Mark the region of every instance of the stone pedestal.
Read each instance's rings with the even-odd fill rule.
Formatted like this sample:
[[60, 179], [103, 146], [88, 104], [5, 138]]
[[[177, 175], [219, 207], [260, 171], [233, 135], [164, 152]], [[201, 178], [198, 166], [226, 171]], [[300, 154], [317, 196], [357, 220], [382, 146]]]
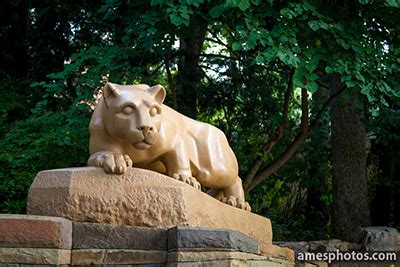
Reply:
[[264, 254], [258, 241], [239, 232], [221, 229], [200, 228], [188, 227], [158, 228], [78, 222], [72, 222], [63, 218], [43, 216], [21, 215], [0, 215], [0, 267], [22, 267], [28, 264], [41, 267], [56, 266], [101, 266], [110, 267], [118, 265], [128, 266], [169, 267], [239, 266], [294, 266], [293, 254], [292, 250], [276, 247], [270, 250], [270, 254]]
[[270, 220], [264, 217], [229, 206], [186, 184], [164, 175], [144, 169], [132, 168], [124, 175], [114, 175], [106, 174], [101, 168], [87, 167], [43, 171], [38, 174], [29, 190], [28, 203], [28, 214], [63, 217], [76, 222], [91, 222], [121, 225], [143, 226], [157, 228], [168, 228], [176, 226], [185, 226], [211, 228], [220, 228], [232, 230], [245, 234], [261, 242], [267, 246], [272, 243], [272, 232]]
[[[101, 168], [83, 167], [43, 171], [38, 174], [29, 190], [28, 203], [28, 215], [14, 217], [7, 215], [0, 217], [0, 267], [5, 264], [54, 264], [111, 266], [117, 264], [139, 264], [143, 266], [294, 266], [294, 256], [292, 250], [273, 245], [271, 224], [269, 219], [225, 204], [186, 184], [164, 175], [144, 169], [131, 168], [125, 175], [107, 175]], [[34, 253], [40, 257], [31, 257]]]

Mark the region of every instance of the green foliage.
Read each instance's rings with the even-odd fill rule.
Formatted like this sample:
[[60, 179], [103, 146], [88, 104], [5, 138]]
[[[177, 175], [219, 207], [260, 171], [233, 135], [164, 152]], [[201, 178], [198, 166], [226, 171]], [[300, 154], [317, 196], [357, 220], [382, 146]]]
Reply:
[[1, 140], [0, 145], [3, 153], [0, 154], [0, 165], [4, 166], [0, 170], [0, 211], [10, 213], [23, 213], [25, 210], [25, 201], [27, 196], [27, 192], [36, 174], [42, 170], [74, 166], [81, 166], [86, 164], [88, 152], [87, 150], [88, 144], [88, 113], [84, 114], [77, 112], [70, 111], [65, 113], [51, 113], [38, 117], [32, 117], [26, 120], [17, 122], [9, 126], [10, 127]]
[[329, 128], [323, 126], [321, 130], [314, 132], [310, 141], [305, 144], [301, 154], [289, 161], [277, 174], [272, 176], [257, 187], [249, 194], [248, 199], [252, 204], [253, 210], [257, 213], [264, 214], [271, 219], [274, 227], [274, 240], [287, 241], [289, 240], [294, 241], [326, 239], [331, 238], [331, 224], [330, 226], [332, 203], [332, 188], [331, 183], [332, 179], [330, 170], [328, 165], [330, 153], [328, 144], [322, 144], [328, 135]]
[[[256, 62], [260, 63], [278, 60], [288, 66], [297, 68], [294, 82], [296, 86], [305, 87], [312, 93], [316, 91], [317, 86], [315, 82], [317, 75], [313, 73], [322, 59], [326, 63], [326, 73], [337, 72], [350, 79], [345, 81], [349, 88], [359, 86], [362, 93], [366, 95], [370, 101], [381, 100], [383, 96], [389, 94], [395, 97], [399, 97], [398, 83], [391, 78], [398, 70], [398, 50], [389, 42], [395, 42], [396, 32], [393, 28], [393, 21], [395, 10], [385, 10], [384, 6], [377, 4], [371, 4], [367, 7], [354, 7], [360, 15], [358, 21], [345, 19], [338, 15], [333, 15], [326, 6], [320, 6], [307, 1], [296, 3], [290, 3], [285, 7], [275, 12], [266, 12], [263, 8], [256, 7], [247, 13], [243, 13], [243, 24], [236, 27], [240, 40], [234, 44], [233, 49], [242, 49], [246, 50], [253, 49], [254, 45], [249, 44], [261, 44], [256, 52]], [[379, 15], [386, 11], [386, 16], [380, 18], [379, 22], [374, 18], [375, 14], [371, 9], [372, 5], [376, 8], [380, 8]], [[271, 17], [276, 20], [271, 30], [266, 30], [266, 19]], [[385, 31], [384, 37], [380, 32]]]

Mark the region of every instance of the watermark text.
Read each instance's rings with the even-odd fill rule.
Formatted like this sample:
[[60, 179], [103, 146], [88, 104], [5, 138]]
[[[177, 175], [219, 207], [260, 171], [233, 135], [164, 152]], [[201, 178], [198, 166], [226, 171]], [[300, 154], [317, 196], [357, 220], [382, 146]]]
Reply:
[[330, 263], [337, 261], [397, 261], [397, 254], [394, 252], [358, 252], [354, 251], [348, 252], [344, 252], [337, 250], [332, 252], [299, 252], [295, 255], [298, 261], [324, 261]]

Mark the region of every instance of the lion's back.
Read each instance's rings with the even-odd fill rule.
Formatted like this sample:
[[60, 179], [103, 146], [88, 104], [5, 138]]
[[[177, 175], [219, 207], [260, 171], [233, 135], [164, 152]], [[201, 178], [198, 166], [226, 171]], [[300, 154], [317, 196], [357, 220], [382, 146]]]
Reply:
[[197, 121], [183, 115], [168, 107], [165, 110], [165, 117], [169, 120], [174, 120], [177, 127], [177, 133], [184, 141], [186, 150], [190, 160], [193, 176], [197, 178], [202, 183], [207, 184], [207, 179], [225, 179], [229, 177], [236, 178], [238, 174], [238, 166], [236, 158], [224, 133], [213, 125]]

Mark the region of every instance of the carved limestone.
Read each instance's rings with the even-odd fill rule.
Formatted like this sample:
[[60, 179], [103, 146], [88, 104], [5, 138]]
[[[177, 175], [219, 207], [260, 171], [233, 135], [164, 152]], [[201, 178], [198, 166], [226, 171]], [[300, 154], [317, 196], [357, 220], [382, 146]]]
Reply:
[[108, 83], [103, 87], [103, 95], [94, 111], [89, 127], [90, 133], [90, 141], [88, 165], [101, 167], [108, 173], [122, 174], [126, 172], [127, 168], [134, 166], [162, 173], [201, 189], [201, 185], [208, 188], [217, 189], [219, 193], [214, 196], [226, 204], [250, 211], [250, 206], [245, 200], [241, 180], [238, 176], [238, 164], [235, 156], [223, 132], [211, 125], [193, 120], [183, 115], [163, 104], [166, 93], [162, 85], [150, 86], [141, 84], [137, 85], [120, 85]]

